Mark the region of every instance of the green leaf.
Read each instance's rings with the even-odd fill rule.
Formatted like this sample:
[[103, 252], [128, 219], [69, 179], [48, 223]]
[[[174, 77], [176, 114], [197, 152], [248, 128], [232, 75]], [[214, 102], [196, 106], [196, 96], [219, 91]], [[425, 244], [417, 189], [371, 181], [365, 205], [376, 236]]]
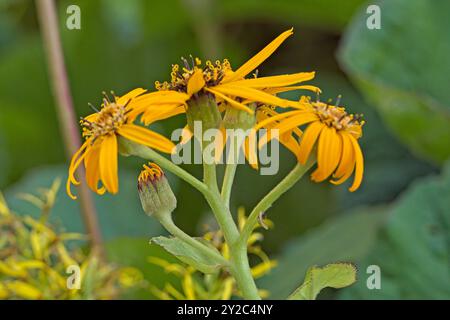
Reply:
[[442, 175], [424, 178], [414, 183], [388, 210], [389, 219], [384, 229], [380, 233], [375, 246], [365, 257], [360, 265], [360, 270], [365, 273], [369, 265], [378, 265], [381, 273], [381, 289], [369, 290], [366, 283], [372, 273], [368, 273], [356, 285], [343, 291], [342, 298], [347, 299], [450, 299], [450, 276], [449, 272], [450, 248], [449, 236], [450, 232], [450, 213], [449, 209], [450, 189], [450, 163], [448, 163]]
[[356, 280], [357, 269], [352, 263], [334, 263], [333, 264], [329, 264], [323, 267], [314, 266], [309, 269], [306, 274], [304, 283], [296, 290], [292, 294], [288, 299], [291, 300], [315, 300], [321, 290], [327, 287], [336, 288], [336, 289], [346, 287], [352, 285]]
[[381, 30], [369, 30], [366, 26], [367, 15], [364, 10], [359, 13], [346, 33], [345, 40], [340, 50], [339, 58], [346, 70], [369, 100], [375, 105], [386, 123], [398, 137], [416, 153], [424, 158], [437, 163], [443, 163], [450, 155], [448, 144], [450, 140], [450, 91], [448, 85], [450, 46], [450, 20], [446, 18], [450, 8], [450, 1], [418, 1], [398, 0], [396, 1], [376, 1], [381, 10]]
[[259, 281], [260, 286], [268, 289], [271, 294], [270, 299], [284, 299], [296, 288], [296, 284], [301, 283], [303, 276], [309, 267], [313, 265], [323, 265], [331, 263], [335, 261], [356, 261], [366, 255], [373, 245], [376, 238], [376, 234], [386, 218], [386, 215], [379, 209], [373, 209], [371, 210], [360, 210], [331, 219], [319, 227], [311, 230], [306, 234], [291, 242], [285, 249], [280, 256], [275, 259], [278, 261], [278, 267]]
[[202, 272], [207, 274], [216, 272], [220, 266], [217, 262], [205, 255], [202, 252], [183, 241], [177, 238], [173, 237], [169, 238], [162, 236], [151, 238], [151, 243], [158, 244], [182, 261], [192, 266], [198, 270]]

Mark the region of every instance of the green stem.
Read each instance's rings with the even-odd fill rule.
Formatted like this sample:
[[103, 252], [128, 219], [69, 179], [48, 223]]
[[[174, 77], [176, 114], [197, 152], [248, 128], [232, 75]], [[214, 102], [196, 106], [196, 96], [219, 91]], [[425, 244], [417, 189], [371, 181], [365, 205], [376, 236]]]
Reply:
[[229, 207], [231, 195], [232, 188], [239, 159], [239, 152], [241, 148], [243, 141], [237, 136], [233, 136], [234, 141], [231, 141], [230, 146], [234, 147], [234, 152], [230, 152], [225, 171], [224, 178], [222, 186], [221, 195], [224, 202], [227, 207]]
[[209, 188], [212, 194], [206, 198], [212, 209], [221, 229], [223, 232], [230, 251], [230, 261], [231, 263], [230, 270], [238, 285], [244, 298], [251, 300], [260, 300], [257, 287], [252, 276], [247, 254], [247, 247], [240, 247], [235, 245], [239, 239], [239, 231], [228, 208], [225, 204], [218, 191], [216, 176], [215, 164], [204, 164], [204, 181]]
[[121, 138], [120, 141], [120, 145], [124, 148], [126, 153], [137, 156], [144, 159], [150, 160], [155, 162], [164, 169], [169, 171], [187, 182], [206, 196], [205, 193], [209, 193], [208, 187], [203, 183], [199, 180], [183, 169], [173, 163], [168, 159], [158, 153], [150, 148], [133, 142], [129, 140]]
[[290, 173], [286, 176], [256, 205], [250, 214], [240, 236], [239, 243], [240, 246], [246, 246], [249, 238], [252, 233], [254, 228], [258, 222], [259, 215], [267, 210], [275, 201], [295, 184], [312, 166], [316, 161], [315, 157], [310, 157], [306, 164], [302, 165], [299, 163], [292, 169]]
[[[120, 145], [126, 153], [156, 162], [164, 169], [170, 171], [193, 186], [202, 193], [210, 206], [224, 234], [225, 240], [228, 244], [230, 251], [231, 260], [229, 261], [230, 269], [245, 299], [260, 299], [256, 285], [252, 276], [247, 256], [246, 247], [238, 247], [234, 245], [239, 239], [239, 231], [228, 208], [225, 206], [218, 190], [216, 176], [216, 169], [214, 164], [204, 164], [204, 183], [199, 180], [150, 148], [140, 145], [125, 139], [120, 139]], [[170, 232], [180, 232], [168, 224], [172, 231], [168, 230]], [[191, 237], [186, 234], [184, 238]]]
[[226, 206], [229, 207], [230, 203], [231, 193], [235, 175], [237, 167], [237, 163], [230, 163], [226, 165], [226, 166], [223, 183], [222, 187], [221, 196]]
[[185, 242], [195, 248], [201, 252], [205, 255], [216, 261], [222, 265], [229, 265], [229, 262], [223, 258], [223, 257], [220, 253], [213, 250], [187, 234], [178, 227], [176, 226], [171, 217], [170, 213], [166, 213], [158, 214], [158, 219], [165, 229], [174, 236]]

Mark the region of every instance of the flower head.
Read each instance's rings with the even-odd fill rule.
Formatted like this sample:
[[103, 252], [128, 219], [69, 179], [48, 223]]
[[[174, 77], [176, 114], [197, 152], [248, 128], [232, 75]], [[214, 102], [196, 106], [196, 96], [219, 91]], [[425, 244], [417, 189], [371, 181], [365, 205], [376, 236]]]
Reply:
[[[317, 167], [311, 176], [312, 180], [318, 182], [324, 181], [331, 176], [330, 182], [334, 184], [340, 184], [347, 180], [354, 171], [355, 175], [353, 183], [349, 190], [353, 192], [358, 189], [362, 181], [364, 166], [363, 155], [358, 140], [362, 135], [363, 122], [360, 115], [347, 114], [345, 108], [318, 101], [313, 101], [308, 97], [302, 97], [296, 109], [278, 114], [259, 123], [256, 127], [265, 127], [269, 126], [273, 129], [279, 129], [279, 137], [305, 126], [296, 154], [299, 162], [304, 165], [313, 152], [317, 157]], [[266, 135], [259, 142], [260, 146], [268, 142], [272, 137]]]
[[[121, 97], [114, 96], [112, 102], [106, 95], [103, 101], [101, 109], [96, 112], [84, 118], [80, 121], [82, 128], [85, 141], [78, 151], [73, 155], [70, 165], [68, 178], [66, 186], [67, 192], [71, 198], [76, 199], [71, 190], [71, 184], [79, 185], [79, 181], [75, 178], [75, 171], [83, 162], [86, 169], [86, 180], [89, 187], [98, 194], [102, 194], [106, 191], [114, 194], [118, 192], [118, 162], [117, 158], [118, 148], [118, 136], [167, 153], [171, 153], [174, 147], [173, 143], [163, 136], [140, 126], [132, 124], [138, 114], [139, 106], [135, 98], [144, 93], [145, 89], [136, 89]], [[99, 186], [100, 180], [103, 186]]]
[[[183, 66], [173, 65], [170, 82], [155, 82], [158, 91], [145, 95], [138, 99], [145, 101], [142, 119], [145, 123], [149, 123], [158, 118], [160, 112], [165, 117], [181, 113], [189, 107], [189, 100], [194, 99], [200, 95], [211, 95], [217, 102], [226, 107], [232, 107], [252, 114], [255, 112], [247, 105], [253, 102], [287, 107], [291, 105], [291, 101], [279, 98], [275, 95], [280, 92], [301, 89], [317, 91], [315, 86], [292, 86], [301, 82], [310, 80], [314, 78], [314, 72], [306, 72], [284, 75], [260, 77], [245, 78], [270, 56], [293, 32], [291, 28], [280, 35], [234, 72], [227, 59], [214, 62], [208, 61], [203, 65], [200, 59], [191, 57], [191, 61], [183, 59]], [[155, 114], [154, 109], [159, 110]]]
[[174, 194], [164, 173], [160, 167], [154, 163], [150, 163], [143, 165], [143, 169], [138, 178], [138, 190], [142, 206], [145, 212], [149, 215], [155, 215], [158, 219], [158, 215], [170, 215], [177, 205], [177, 200]]

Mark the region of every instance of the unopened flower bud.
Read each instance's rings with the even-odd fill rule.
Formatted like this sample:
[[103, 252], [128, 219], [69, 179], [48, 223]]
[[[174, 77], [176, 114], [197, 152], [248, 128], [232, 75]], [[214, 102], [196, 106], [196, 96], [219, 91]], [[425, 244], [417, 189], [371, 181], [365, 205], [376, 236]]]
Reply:
[[160, 167], [154, 163], [149, 163], [148, 165], [144, 165], [142, 170], [138, 178], [138, 187], [139, 195], [143, 209], [149, 216], [155, 216], [158, 220], [161, 215], [170, 215], [177, 205], [177, 200], [164, 173]]

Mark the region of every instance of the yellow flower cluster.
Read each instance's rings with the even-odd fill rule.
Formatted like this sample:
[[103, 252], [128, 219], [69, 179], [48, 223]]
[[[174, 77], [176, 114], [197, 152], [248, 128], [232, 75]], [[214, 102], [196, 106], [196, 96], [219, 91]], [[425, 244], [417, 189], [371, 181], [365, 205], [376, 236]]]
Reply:
[[[4, 198], [0, 192], [0, 299], [111, 299], [117, 296], [122, 288], [131, 284], [120, 279], [126, 279], [127, 269], [122, 270], [103, 262], [95, 255], [87, 255], [80, 250], [67, 248], [67, 241], [84, 240], [85, 236], [75, 233], [58, 233], [46, 221], [54, 202], [60, 182], [57, 179], [49, 190], [42, 190], [40, 197], [26, 193], [20, 197], [41, 208], [42, 214], [38, 220], [28, 215], [20, 215], [10, 210]], [[74, 285], [78, 281], [75, 277], [79, 275], [79, 287]], [[74, 267], [79, 268], [80, 274], [75, 273]]]
[[[355, 172], [355, 177], [350, 192], [358, 189], [362, 180], [364, 164], [363, 156], [358, 141], [362, 134], [361, 128], [364, 123], [359, 117], [348, 114], [341, 106], [311, 100], [303, 95], [299, 101], [293, 101], [276, 96], [280, 93], [297, 90], [306, 90], [320, 94], [321, 90], [317, 86], [300, 84], [315, 78], [315, 72], [303, 72], [271, 76], [259, 77], [257, 72], [246, 78], [272, 55], [285, 40], [294, 33], [291, 29], [282, 33], [259, 52], [234, 71], [228, 60], [202, 63], [199, 58], [182, 59], [185, 66], [173, 65], [170, 82], [156, 82], [156, 91], [150, 92], [143, 89], [136, 89], [121, 97], [107, 98], [103, 100], [102, 109], [82, 120], [83, 132], [86, 141], [73, 157], [69, 170], [69, 177], [67, 181], [67, 193], [73, 198], [70, 187], [79, 183], [74, 171], [84, 162], [86, 169], [86, 180], [90, 188], [98, 194], [118, 192], [118, 168], [117, 164], [118, 142], [117, 138], [121, 137], [163, 152], [170, 153], [174, 151], [174, 144], [163, 136], [135, 124], [134, 121], [140, 117], [140, 121], [145, 125], [184, 113], [194, 114], [193, 106], [206, 98], [214, 100], [212, 104], [218, 111], [204, 117], [215, 123], [222, 112], [232, 109], [247, 113], [255, 118], [255, 131], [263, 128], [279, 130], [278, 140], [295, 154], [300, 163], [305, 163], [309, 156], [313, 154], [317, 157], [317, 168], [312, 175], [312, 180], [318, 182], [329, 179], [336, 184], [342, 183]], [[254, 158], [246, 140], [245, 150], [247, 159]], [[189, 126], [185, 126], [187, 134], [182, 136], [184, 141], [191, 137]], [[271, 140], [269, 135], [260, 142], [260, 146]], [[256, 169], [258, 165], [251, 165]]]

